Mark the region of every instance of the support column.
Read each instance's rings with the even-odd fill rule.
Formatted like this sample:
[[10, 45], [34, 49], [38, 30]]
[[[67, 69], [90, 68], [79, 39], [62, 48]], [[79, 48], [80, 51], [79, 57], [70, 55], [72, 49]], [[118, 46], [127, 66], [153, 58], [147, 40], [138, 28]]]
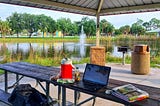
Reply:
[[100, 27], [99, 22], [100, 19], [99, 14], [97, 15], [97, 19], [96, 32], [96, 46], [99, 46], [99, 42], [100, 30], [99, 25]]
[[96, 46], [90, 48], [90, 62], [91, 64], [95, 64], [104, 66], [106, 62], [105, 61], [105, 56], [106, 58], [105, 53], [105, 47], [98, 46], [101, 44], [99, 44], [100, 38], [100, 29], [99, 25], [100, 27], [99, 22], [100, 18], [98, 13], [97, 15], [97, 21], [96, 36]]

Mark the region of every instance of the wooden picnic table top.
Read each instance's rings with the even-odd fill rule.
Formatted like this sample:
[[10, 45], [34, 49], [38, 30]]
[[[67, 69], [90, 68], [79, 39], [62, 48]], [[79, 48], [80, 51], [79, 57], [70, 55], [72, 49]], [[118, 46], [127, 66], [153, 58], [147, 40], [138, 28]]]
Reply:
[[[83, 89], [78, 89], [73, 86], [69, 84], [60, 84], [55, 81], [50, 80], [51, 75], [52, 76], [56, 76], [60, 71], [60, 68], [54, 67], [50, 67], [33, 64], [28, 63], [24, 62], [14, 62], [12, 63], [0, 64], [0, 69], [10, 72], [26, 76], [37, 79], [38, 80], [44, 81], [57, 85], [57, 84], [61, 86], [75, 90], [77, 90], [81, 92], [87, 93], [95, 96], [98, 97], [110, 100], [121, 103], [126, 104], [127, 104], [126, 102], [119, 99], [111, 96], [112, 95], [107, 95], [105, 94], [105, 90], [109, 88], [110, 89], [114, 88], [115, 87], [127, 84], [132, 84], [138, 88], [142, 89], [143, 90], [148, 92], [149, 94], [149, 98], [141, 101], [135, 102], [128, 105], [139, 106], [160, 106], [160, 89], [158, 88], [142, 85], [131, 83], [123, 81], [112, 79], [110, 77], [109, 82], [109, 83], [106, 89], [103, 89], [97, 92], [84, 91]], [[84, 73], [81, 73], [81, 77], [83, 74]]]

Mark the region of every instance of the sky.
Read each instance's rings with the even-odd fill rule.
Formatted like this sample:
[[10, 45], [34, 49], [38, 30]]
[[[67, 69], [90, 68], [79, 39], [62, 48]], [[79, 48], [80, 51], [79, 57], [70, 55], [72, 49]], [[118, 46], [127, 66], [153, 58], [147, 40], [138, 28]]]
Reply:
[[[46, 16], [50, 16], [55, 20], [62, 18], [70, 18], [72, 22], [77, 21], [81, 21], [82, 18], [87, 16], [88, 15], [83, 15], [70, 13], [60, 12], [58, 11], [48, 10], [36, 8], [27, 7], [14, 5], [4, 4], [0, 3], [0, 16], [2, 20], [4, 20], [8, 17], [12, 15], [12, 13], [16, 12], [19, 13], [26, 13], [39, 15], [40, 14], [45, 14]], [[130, 26], [134, 23], [139, 19], [141, 19], [146, 22], [147, 20], [147, 22], [151, 20], [152, 18], [156, 18], [160, 20], [160, 11], [156, 12], [149, 12], [141, 13], [127, 14], [113, 15], [105, 16], [101, 16], [100, 19], [105, 19], [111, 23], [116, 28], [120, 28], [122, 26], [126, 25], [130, 25]], [[93, 16], [88, 16], [89, 18], [94, 19], [96, 18]]]

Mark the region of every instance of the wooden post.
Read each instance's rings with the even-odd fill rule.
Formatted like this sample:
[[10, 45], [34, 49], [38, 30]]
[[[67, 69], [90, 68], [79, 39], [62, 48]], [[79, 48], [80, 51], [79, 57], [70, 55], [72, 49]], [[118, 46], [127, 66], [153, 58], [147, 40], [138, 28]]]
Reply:
[[100, 36], [100, 30], [99, 25], [100, 27], [99, 22], [100, 19], [99, 14], [97, 14], [97, 21], [96, 36], [96, 46], [90, 48], [90, 63], [104, 66], [105, 64], [105, 56], [106, 58], [105, 53], [105, 47], [100, 47], [99, 44], [100, 46], [99, 42], [100, 38], [99, 40]]
[[99, 14], [97, 14], [97, 19], [96, 32], [96, 46], [99, 46], [99, 42], [100, 30], [99, 25], [100, 27], [99, 22], [100, 19]]

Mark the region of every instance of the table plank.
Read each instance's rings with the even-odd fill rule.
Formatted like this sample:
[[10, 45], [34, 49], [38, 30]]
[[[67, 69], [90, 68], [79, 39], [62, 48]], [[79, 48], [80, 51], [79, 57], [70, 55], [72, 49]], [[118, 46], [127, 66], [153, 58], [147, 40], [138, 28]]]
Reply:
[[59, 72], [60, 70], [59, 68], [49, 67], [42, 66], [38, 65], [30, 64], [31, 63], [18, 62], [14, 62], [12, 63], [0, 64], [0, 69], [5, 70], [9, 72], [10, 72], [22, 75], [33, 78], [40, 80], [48, 81], [48, 82], [50, 81], [50, 77], [52, 76], [56, 76]]

